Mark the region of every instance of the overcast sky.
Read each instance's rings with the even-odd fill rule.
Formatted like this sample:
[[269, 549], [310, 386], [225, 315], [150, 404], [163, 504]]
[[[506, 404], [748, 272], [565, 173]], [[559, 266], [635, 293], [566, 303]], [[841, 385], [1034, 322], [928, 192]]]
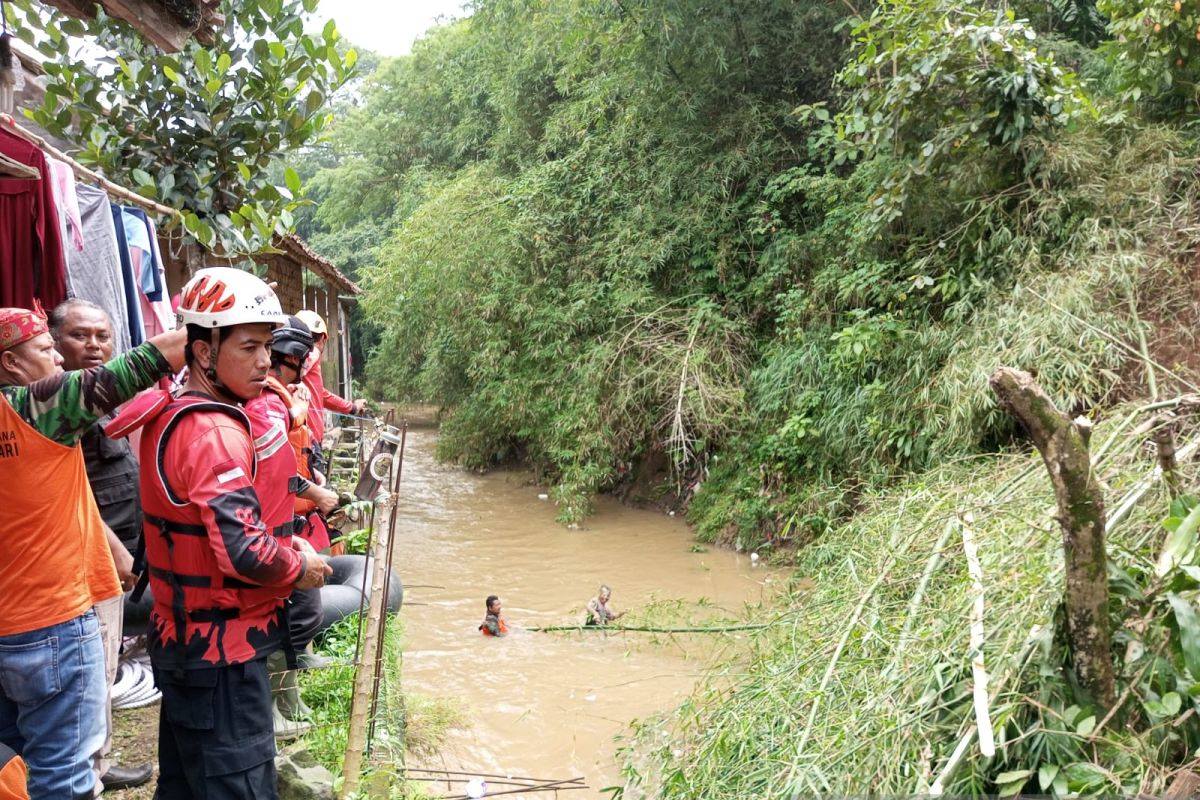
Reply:
[[340, 33], [354, 44], [387, 56], [395, 56], [407, 54], [415, 40], [442, 17], [462, 17], [465, 0], [320, 0], [315, 16], [323, 22], [330, 18], [335, 19]]

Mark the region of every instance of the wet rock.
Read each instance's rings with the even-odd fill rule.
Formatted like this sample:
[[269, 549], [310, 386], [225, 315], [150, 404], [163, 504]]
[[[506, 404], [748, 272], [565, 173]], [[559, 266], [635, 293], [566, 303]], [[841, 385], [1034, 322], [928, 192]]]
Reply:
[[335, 796], [333, 785], [334, 777], [326, 768], [320, 765], [302, 745], [296, 744], [283, 749], [276, 757], [276, 764], [278, 776], [278, 792], [279, 800], [334, 800]]

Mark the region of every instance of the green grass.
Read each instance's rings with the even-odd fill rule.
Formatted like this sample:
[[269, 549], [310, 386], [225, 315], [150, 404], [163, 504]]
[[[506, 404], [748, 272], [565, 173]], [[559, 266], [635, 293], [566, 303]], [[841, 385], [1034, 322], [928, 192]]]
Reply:
[[[1039, 768], [1050, 783], [1061, 772], [1065, 787], [1087, 794], [1161, 792], [1167, 771], [1197, 747], [1187, 718], [1177, 727], [1133, 710], [1093, 740], [1085, 736], [1091, 710], [1074, 699], [1055, 622], [1063, 591], [1061, 540], [1048, 479], [1036, 453], [959, 459], [916, 478], [904, 486], [866, 496], [859, 515], [800, 550], [779, 625], [754, 637], [751, 653], [718, 670], [676, 713], [638, 723], [624, 749], [625, 797], [696, 798], [711, 800], [826, 794], [925, 794], [974, 720], [967, 615], [970, 594], [958, 519], [970, 513], [985, 576], [985, 657], [991, 679], [990, 714], [996, 729], [997, 754], [988, 760], [974, 742], [946, 785], [947, 794], [982, 794], [1037, 786]], [[1114, 596], [1119, 688], [1127, 686], [1141, 707], [1153, 709], [1168, 690], [1182, 692], [1184, 715], [1192, 707], [1190, 678], [1154, 679], [1185, 673], [1178, 663], [1125, 654], [1127, 642], [1166, 642], [1172, 629], [1159, 607]], [[1111, 559], [1128, 581], [1144, 583], [1164, 534], [1160, 523], [1170, 502], [1158, 484], [1109, 537]], [[1142, 433], [1131, 435], [1124, 411], [1101, 423], [1093, 437], [1093, 453], [1115, 432], [1114, 443], [1099, 466], [1110, 509], [1155, 465]], [[1200, 435], [1194, 420], [1187, 421], [1180, 445]], [[1184, 467], [1185, 484], [1196, 486], [1197, 467]], [[1144, 613], [1150, 625], [1140, 633], [1134, 620]]]

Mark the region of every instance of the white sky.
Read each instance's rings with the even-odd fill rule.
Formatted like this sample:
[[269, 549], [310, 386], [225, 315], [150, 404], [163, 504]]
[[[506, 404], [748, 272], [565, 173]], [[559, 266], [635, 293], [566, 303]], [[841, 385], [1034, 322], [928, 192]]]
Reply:
[[325, 20], [333, 17], [341, 34], [353, 44], [386, 56], [397, 56], [407, 54], [415, 40], [442, 18], [462, 17], [465, 0], [321, 0], [314, 16], [324, 25]]

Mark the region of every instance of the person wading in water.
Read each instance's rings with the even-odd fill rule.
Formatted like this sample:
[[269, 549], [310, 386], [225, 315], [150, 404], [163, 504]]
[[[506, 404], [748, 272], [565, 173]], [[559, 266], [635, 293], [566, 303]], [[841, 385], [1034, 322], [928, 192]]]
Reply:
[[508, 631], [507, 624], [501, 613], [502, 605], [499, 598], [494, 595], [489, 595], [485, 601], [487, 612], [483, 623], [478, 627], [483, 636], [500, 637], [507, 635]]
[[591, 626], [596, 625], [603, 626], [620, 618], [626, 612], [615, 613], [609, 608], [608, 603], [611, 596], [611, 588], [603, 583], [599, 588], [598, 595], [590, 600], [587, 605], [587, 614], [585, 625]]

